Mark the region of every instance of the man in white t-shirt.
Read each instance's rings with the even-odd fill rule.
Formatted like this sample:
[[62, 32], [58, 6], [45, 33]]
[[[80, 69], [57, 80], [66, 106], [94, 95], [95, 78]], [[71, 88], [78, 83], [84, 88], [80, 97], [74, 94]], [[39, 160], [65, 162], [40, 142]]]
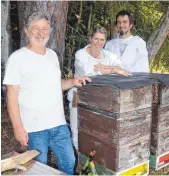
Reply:
[[29, 150], [35, 149], [41, 153], [35, 159], [47, 165], [47, 157], [48, 147], [50, 147], [56, 156], [58, 168], [67, 174], [74, 175], [75, 158], [69, 130], [66, 124], [64, 113], [62, 90], [66, 90], [76, 86], [82, 86], [86, 81], [92, 81], [86, 77], [78, 77], [74, 79], [66, 80], [61, 80], [61, 73], [58, 58], [54, 51], [45, 47], [50, 35], [50, 22], [47, 14], [37, 12], [32, 14], [28, 19], [25, 30], [29, 42], [27, 46], [20, 49], [11, 54], [8, 61], [6, 69], [5, 77], [3, 82], [6, 86], [7, 94], [7, 100], [8, 112], [11, 119], [15, 136], [18, 141], [24, 146], [28, 146]]
[[146, 44], [144, 40], [138, 36], [133, 36], [131, 33], [131, 29], [133, 25], [134, 21], [132, 14], [128, 11], [127, 10], [123, 10], [119, 12], [116, 17], [116, 22], [117, 28], [119, 35], [120, 36], [116, 38], [111, 40], [106, 43], [105, 48], [106, 49], [115, 54], [117, 54], [123, 63], [126, 69], [131, 72], [149, 72], [149, 68], [148, 53], [146, 48]]

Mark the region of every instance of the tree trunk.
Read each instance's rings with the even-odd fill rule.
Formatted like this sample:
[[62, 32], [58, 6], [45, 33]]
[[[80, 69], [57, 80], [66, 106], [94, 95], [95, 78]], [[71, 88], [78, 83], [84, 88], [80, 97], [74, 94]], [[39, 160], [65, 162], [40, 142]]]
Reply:
[[93, 11], [93, 2], [90, 2], [90, 9], [88, 21], [87, 30], [88, 28], [88, 34], [90, 31], [91, 27], [91, 23]]
[[154, 32], [152, 34], [149, 39], [147, 43], [147, 47], [149, 55], [148, 56], [150, 62], [156, 55], [166, 38], [169, 33], [169, 5], [166, 9], [166, 11], [162, 17], [158, 26]]
[[81, 0], [80, 3], [80, 7], [79, 14], [78, 23], [77, 21], [78, 25], [81, 21], [82, 14], [83, 8], [83, 1]]
[[[4, 76], [6, 63], [8, 58], [12, 51], [11, 33], [12, 29], [11, 30], [10, 15], [10, 2], [8, 1], [2, 1], [1, 4], [1, 80], [3, 80]], [[1, 85], [2, 96], [1, 97], [2, 103], [4, 103], [4, 98], [5, 98], [4, 94], [5, 90], [4, 86]]]
[[21, 36], [21, 46], [25, 46], [27, 44], [26, 37], [24, 33], [23, 28], [25, 25], [27, 17], [34, 12], [40, 11], [45, 12], [46, 10], [49, 14], [51, 21], [51, 32], [49, 40], [47, 46], [48, 47], [54, 50], [57, 54], [60, 62], [61, 70], [62, 72], [63, 66], [64, 57], [65, 47], [65, 35], [67, 19], [68, 5], [68, 1], [20, 1], [18, 2], [19, 8], [19, 17]]
[[[2, 44], [1, 49], [2, 47], [1, 54], [1, 58], [2, 66], [5, 66], [6, 63], [8, 58], [11, 53], [12, 49], [11, 40], [11, 31], [10, 14], [10, 2], [8, 1], [2, 1], [1, 4], [2, 5], [1, 8], [2, 12], [1, 10], [1, 16], [2, 14], [1, 19], [1, 46]], [[4, 67], [1, 68], [4, 69]]]

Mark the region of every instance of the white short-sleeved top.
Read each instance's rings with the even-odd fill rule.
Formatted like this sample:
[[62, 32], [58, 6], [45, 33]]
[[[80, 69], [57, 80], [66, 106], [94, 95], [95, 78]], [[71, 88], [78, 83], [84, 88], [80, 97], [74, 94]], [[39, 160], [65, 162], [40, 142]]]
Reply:
[[57, 55], [53, 50], [46, 48], [46, 52], [45, 55], [41, 55], [34, 52], [24, 47], [14, 52], [10, 57], [7, 64], [5, 76], [3, 84], [10, 85], [19, 85], [20, 87], [19, 91], [18, 100], [20, 112], [20, 117], [24, 127], [27, 132], [32, 132], [39, 131], [52, 128], [58, 126], [66, 124], [65, 117], [64, 118], [63, 100], [61, 84], [61, 75], [60, 68]]

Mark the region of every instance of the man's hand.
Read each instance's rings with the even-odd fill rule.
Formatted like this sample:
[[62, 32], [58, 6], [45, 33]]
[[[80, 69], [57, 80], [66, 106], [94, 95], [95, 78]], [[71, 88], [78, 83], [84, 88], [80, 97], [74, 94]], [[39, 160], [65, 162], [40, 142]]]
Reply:
[[19, 127], [21, 128], [14, 128], [14, 133], [16, 140], [20, 142], [22, 146], [28, 146], [28, 134], [23, 127]]
[[82, 87], [84, 85], [86, 85], [86, 81], [91, 82], [92, 81], [91, 78], [90, 78], [83, 76], [81, 77], [77, 77], [73, 79], [72, 80], [73, 85], [75, 86]]
[[86, 77], [82, 76], [84, 77], [77, 77], [73, 79], [63, 80], [62, 81], [62, 88], [63, 90], [67, 90], [71, 88], [76, 86], [81, 87], [86, 84], [86, 81], [91, 82], [91, 78]]

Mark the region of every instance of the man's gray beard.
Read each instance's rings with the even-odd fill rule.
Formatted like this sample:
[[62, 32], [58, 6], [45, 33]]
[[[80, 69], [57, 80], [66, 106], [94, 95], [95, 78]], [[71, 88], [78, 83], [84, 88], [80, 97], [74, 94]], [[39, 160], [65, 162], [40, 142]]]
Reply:
[[128, 31], [121, 31], [119, 32], [120, 36], [122, 36], [128, 33]]

